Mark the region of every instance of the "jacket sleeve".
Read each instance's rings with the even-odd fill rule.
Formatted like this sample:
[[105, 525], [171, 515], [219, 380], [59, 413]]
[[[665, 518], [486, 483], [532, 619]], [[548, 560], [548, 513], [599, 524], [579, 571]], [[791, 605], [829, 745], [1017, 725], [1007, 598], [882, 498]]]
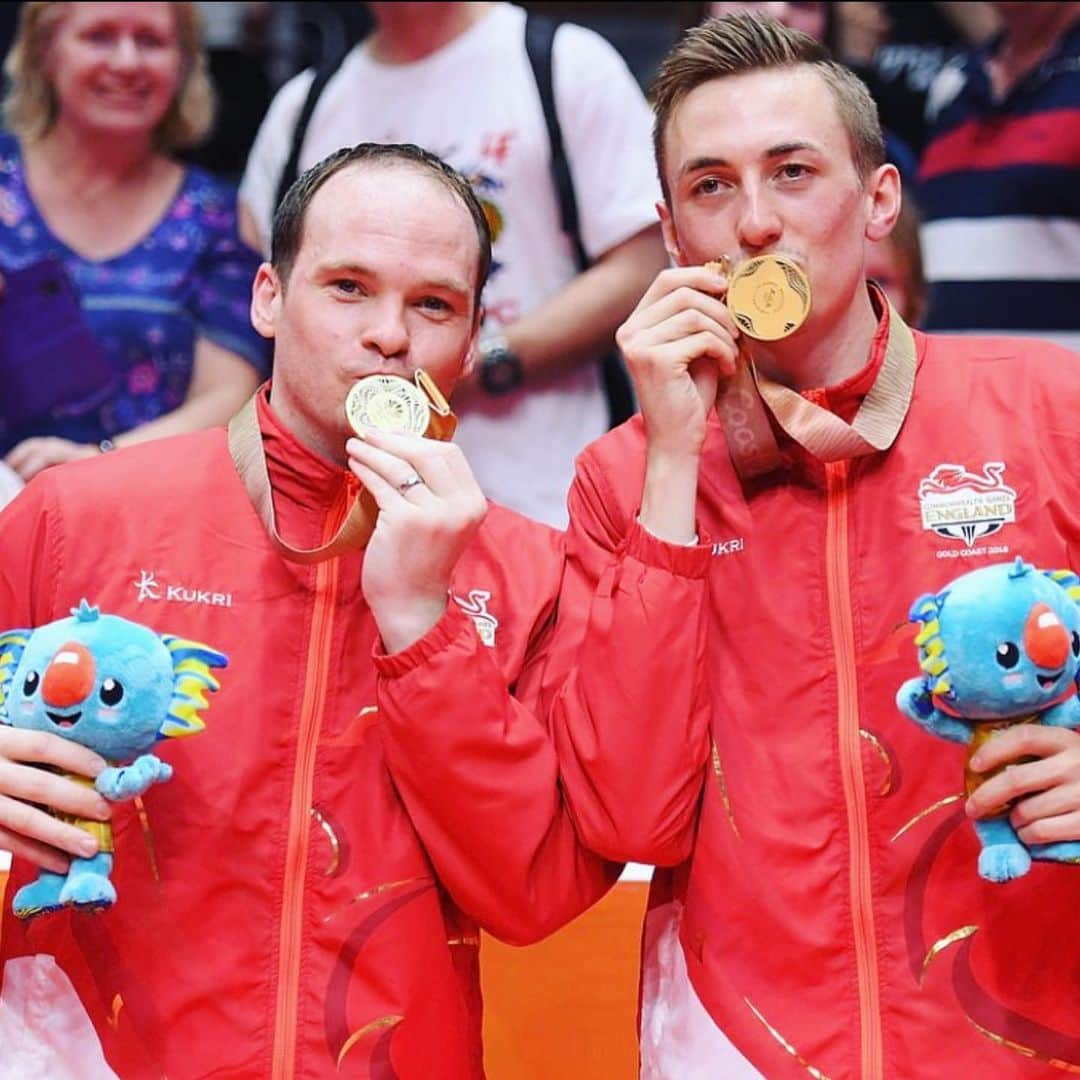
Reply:
[[580, 837], [588, 847], [607, 858], [675, 866], [690, 855], [709, 750], [710, 709], [705, 659], [708, 600], [706, 576], [711, 560], [711, 546], [702, 535], [694, 546], [671, 545], [648, 534], [637, 521], [637, 511], [623, 513], [602, 469], [583, 454], [571, 493], [566, 565], [556, 624], [542, 679], [541, 708], [550, 719], [567, 802]]
[[452, 602], [441, 621], [410, 648], [388, 656], [375, 651], [377, 701], [387, 762], [396, 785], [439, 876], [460, 908], [487, 930], [510, 944], [524, 945], [543, 938], [590, 906], [616, 881], [622, 867], [585, 850], [577, 836], [562, 799], [556, 754], [547, 730], [533, 712], [510, 692], [506, 677], [479, 636], [471, 619]]

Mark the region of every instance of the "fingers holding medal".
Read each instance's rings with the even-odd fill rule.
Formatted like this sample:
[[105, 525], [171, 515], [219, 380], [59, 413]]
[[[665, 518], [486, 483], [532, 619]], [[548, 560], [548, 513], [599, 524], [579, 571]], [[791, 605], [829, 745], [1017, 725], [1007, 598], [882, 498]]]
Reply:
[[437, 498], [456, 501], [465, 493], [473, 504], [485, 502], [460, 449], [445, 441], [455, 422], [448, 404], [425, 373], [417, 372], [415, 383], [395, 375], [373, 375], [360, 380], [351, 387], [345, 402], [346, 418], [358, 437], [346, 443], [350, 467], [382, 512], [403, 502], [419, 507]]
[[461, 450], [452, 443], [425, 436], [436, 419], [453, 420], [448, 406], [442, 415], [430, 403], [436, 400], [427, 394], [434, 417], [426, 417], [412, 395], [418, 391], [408, 381], [391, 376], [375, 376], [357, 383], [350, 392], [346, 412], [358, 436], [347, 441], [348, 466], [364, 487], [363, 497], [373, 499], [379, 512], [364, 554], [361, 585], [387, 651], [402, 649], [431, 628], [444, 612], [452, 570], [486, 515], [488, 505]]
[[629, 318], [622, 325], [615, 336], [633, 379], [652, 450], [683, 457], [701, 446], [720, 378], [732, 375], [737, 364], [741, 331], [723, 300], [728, 283], [720, 267], [685, 266], [669, 268], [659, 273]]
[[670, 268], [659, 273], [631, 315], [617, 332], [616, 340], [633, 371], [648, 378], [652, 367], [664, 368], [671, 363], [685, 367], [699, 356], [712, 357], [723, 373], [733, 368], [738, 349], [737, 342], [740, 331], [727, 309], [723, 299], [727, 284], [720, 264]]
[[374, 499], [380, 510], [385, 510], [396, 494], [402, 498], [424, 485], [423, 477], [402, 454], [402, 445], [418, 441], [429, 428], [430, 409], [421, 392], [405, 379], [388, 375], [372, 375], [352, 385], [345, 403], [346, 418], [358, 438], [348, 440], [349, 467]]

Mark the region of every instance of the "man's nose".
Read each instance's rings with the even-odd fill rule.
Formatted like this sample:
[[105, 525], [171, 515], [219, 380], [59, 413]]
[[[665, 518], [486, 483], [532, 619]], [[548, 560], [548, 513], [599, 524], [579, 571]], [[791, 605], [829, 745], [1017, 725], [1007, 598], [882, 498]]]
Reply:
[[370, 302], [364, 306], [364, 322], [361, 332], [362, 343], [365, 348], [375, 351], [387, 358], [402, 357], [408, 352], [409, 332], [406, 322], [404, 306], [398, 301], [387, 298], [380, 301]]
[[751, 253], [770, 248], [778, 242], [782, 233], [782, 223], [766, 193], [749, 187], [742, 192], [737, 223], [737, 238], [743, 250]]

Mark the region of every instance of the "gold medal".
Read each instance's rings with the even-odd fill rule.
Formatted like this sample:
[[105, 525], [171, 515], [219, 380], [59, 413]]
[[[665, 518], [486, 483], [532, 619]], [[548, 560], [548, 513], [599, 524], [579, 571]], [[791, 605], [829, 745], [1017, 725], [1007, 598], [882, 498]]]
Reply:
[[422, 390], [404, 378], [391, 375], [373, 375], [356, 382], [351, 388], [345, 401], [345, 411], [350, 426], [359, 434], [365, 428], [422, 436], [427, 432], [431, 421], [431, 407]]
[[811, 309], [810, 285], [805, 274], [790, 258], [771, 254], [749, 259], [735, 268], [730, 275], [726, 303], [740, 328], [750, 337], [765, 341], [779, 340], [792, 334], [803, 324]]

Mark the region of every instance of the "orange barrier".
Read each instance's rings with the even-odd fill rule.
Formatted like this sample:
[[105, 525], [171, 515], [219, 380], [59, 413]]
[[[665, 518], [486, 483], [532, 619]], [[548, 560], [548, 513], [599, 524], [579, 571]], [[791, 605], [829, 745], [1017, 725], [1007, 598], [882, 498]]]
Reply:
[[485, 936], [480, 951], [484, 1007], [485, 1067], [489, 1080], [549, 1080], [553, 1077], [579, 1077], [591, 1080], [632, 1080], [639, 1075], [636, 1027], [640, 934], [649, 886], [645, 882], [620, 881], [600, 903], [544, 942], [518, 950]]
[[[636, 1025], [640, 929], [647, 897], [647, 883], [621, 881], [600, 903], [544, 942], [527, 948], [515, 949], [484, 935], [480, 956], [485, 1010], [484, 1026], [485, 1066], [489, 1080], [549, 1080], [553, 1077], [586, 1077], [590, 1080], [632, 1080], [639, 1074]], [[0, 872], [0, 905], [6, 902], [7, 873]]]

